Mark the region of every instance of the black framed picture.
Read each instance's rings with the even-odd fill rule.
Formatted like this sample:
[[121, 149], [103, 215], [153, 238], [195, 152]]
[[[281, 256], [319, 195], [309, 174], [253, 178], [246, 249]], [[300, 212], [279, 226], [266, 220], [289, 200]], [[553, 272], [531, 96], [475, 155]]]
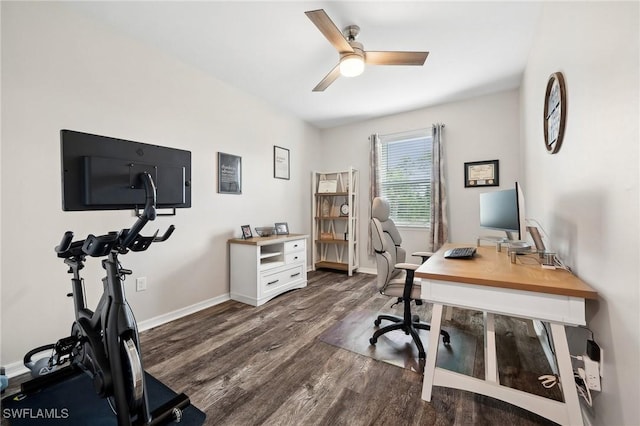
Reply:
[[235, 194], [242, 194], [242, 162], [241, 157], [229, 154], [218, 152], [218, 193]]
[[243, 225], [242, 227], [241, 225], [242, 235], [243, 239], [248, 239], [253, 237], [250, 225]]
[[287, 235], [289, 234], [289, 230], [288, 225], [286, 222], [281, 222], [283, 223], [275, 223], [275, 230], [277, 235]]
[[464, 173], [465, 187], [478, 187], [499, 186], [499, 160], [490, 160], [486, 161], [466, 162], [464, 164]]
[[289, 180], [290, 178], [290, 163], [289, 150], [278, 146], [274, 146], [274, 178]]

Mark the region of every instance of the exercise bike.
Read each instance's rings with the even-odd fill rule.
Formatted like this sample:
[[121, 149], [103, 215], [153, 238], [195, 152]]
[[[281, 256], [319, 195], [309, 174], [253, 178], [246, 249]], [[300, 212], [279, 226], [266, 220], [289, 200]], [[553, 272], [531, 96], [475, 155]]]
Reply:
[[[91, 378], [97, 394], [102, 398], [106, 398], [117, 417], [119, 426], [159, 424], [166, 421], [181, 421], [182, 411], [190, 402], [186, 394], [180, 394], [156, 410], [150, 411], [141, 356], [137, 324], [125, 295], [123, 281], [132, 271], [122, 267], [118, 257], [132, 251], [137, 252], [147, 250], [151, 244], [167, 240], [175, 229], [172, 224], [160, 238], [157, 232], [151, 236], [141, 236], [140, 232], [147, 222], [155, 219], [156, 190], [151, 175], [141, 172], [140, 177], [145, 188], [146, 198], [144, 210], [131, 228], [98, 236], [90, 235], [83, 240], [73, 241], [73, 232], [67, 230], [55, 251], [68, 267], [71, 275], [72, 293], [67, 294], [74, 300], [75, 320], [69, 337], [60, 340], [55, 346], [54, 360], [68, 360], [73, 368], [79, 368]], [[101, 261], [107, 275], [103, 279], [103, 293], [94, 311], [86, 307], [84, 282], [80, 275], [87, 257], [107, 257]]]

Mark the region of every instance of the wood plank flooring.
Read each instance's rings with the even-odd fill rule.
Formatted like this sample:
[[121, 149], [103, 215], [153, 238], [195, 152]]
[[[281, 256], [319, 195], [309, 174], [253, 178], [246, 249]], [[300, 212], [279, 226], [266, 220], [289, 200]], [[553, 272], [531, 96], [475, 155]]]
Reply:
[[[502, 425], [546, 425], [553, 424], [538, 416], [500, 401], [466, 392], [435, 387], [431, 403], [421, 400], [422, 376], [416, 372], [388, 364], [320, 341], [318, 336], [353, 311], [359, 309], [388, 310], [390, 299], [377, 293], [373, 275], [359, 274], [349, 277], [343, 273], [316, 271], [308, 273], [309, 287], [286, 293], [260, 307], [254, 307], [230, 301], [141, 333], [141, 343], [145, 369], [175, 391], [187, 393], [194, 405], [207, 414], [207, 425]], [[547, 395], [536, 379], [538, 375], [549, 372], [543, 356], [531, 361], [531, 347], [538, 345], [537, 340], [525, 335], [526, 326], [519, 320], [504, 318], [496, 320], [498, 339], [498, 350], [506, 367], [500, 367], [501, 381]], [[474, 364], [474, 374], [483, 375], [482, 314], [454, 309], [454, 319], [442, 326], [460, 328], [479, 337]]]

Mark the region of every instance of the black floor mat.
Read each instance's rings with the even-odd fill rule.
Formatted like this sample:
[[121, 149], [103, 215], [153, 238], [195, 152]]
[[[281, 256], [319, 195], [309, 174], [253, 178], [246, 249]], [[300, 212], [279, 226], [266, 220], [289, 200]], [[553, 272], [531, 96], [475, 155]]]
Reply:
[[[107, 400], [99, 398], [93, 388], [91, 380], [86, 374], [79, 373], [67, 379], [26, 396], [20, 393], [7, 396], [2, 399], [2, 410], [3, 424], [14, 425], [89, 425], [96, 426], [117, 425], [117, 418], [111, 409]], [[151, 411], [173, 398], [177, 394], [146, 372], [145, 377]], [[206, 415], [191, 404], [182, 411], [182, 419], [180, 423], [170, 422], [169, 425], [192, 426], [198, 426], [203, 425]]]

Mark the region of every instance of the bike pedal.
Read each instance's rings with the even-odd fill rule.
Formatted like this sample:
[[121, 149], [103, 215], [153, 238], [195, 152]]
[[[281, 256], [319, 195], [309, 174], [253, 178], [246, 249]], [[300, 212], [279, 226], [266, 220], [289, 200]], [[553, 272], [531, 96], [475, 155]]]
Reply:
[[76, 344], [77, 338], [73, 336], [69, 336], [64, 338], [57, 341], [55, 345], [55, 350], [57, 354], [62, 355], [67, 355], [71, 353], [73, 348]]

